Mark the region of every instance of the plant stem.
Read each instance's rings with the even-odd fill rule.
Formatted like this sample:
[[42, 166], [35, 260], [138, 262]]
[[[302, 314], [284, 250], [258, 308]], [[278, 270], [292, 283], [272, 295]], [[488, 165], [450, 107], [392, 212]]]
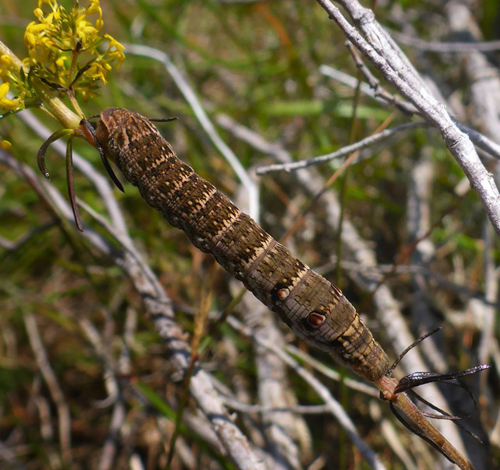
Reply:
[[379, 389], [384, 397], [403, 412], [417, 429], [421, 433], [440, 450], [447, 458], [458, 466], [461, 470], [474, 470], [469, 461], [443, 437], [437, 429], [433, 426], [408, 397], [406, 393], [393, 394], [397, 383], [395, 379], [384, 376], [374, 383]]

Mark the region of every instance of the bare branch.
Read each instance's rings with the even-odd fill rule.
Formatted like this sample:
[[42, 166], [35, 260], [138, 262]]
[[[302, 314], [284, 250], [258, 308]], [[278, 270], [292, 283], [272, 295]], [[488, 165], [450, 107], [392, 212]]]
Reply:
[[[477, 147], [496, 159], [500, 159], [500, 145], [479, 132], [457, 121], [456, 124], [463, 132], [467, 134]], [[327, 65], [322, 65], [318, 68], [322, 74], [331, 78], [352, 88], [356, 88], [357, 84], [357, 79], [341, 71], [335, 69]], [[387, 104], [387, 100], [383, 99], [378, 95], [376, 94], [375, 90], [365, 83], [361, 83], [360, 89], [365, 95], [369, 96], [379, 102]], [[415, 109], [415, 113], [420, 115], [420, 113]]]
[[277, 164], [261, 167], [257, 169], [257, 174], [261, 175], [272, 172], [281, 171], [295, 171], [299, 169], [306, 168], [310, 166], [322, 164], [351, 154], [356, 151], [364, 149], [381, 142], [385, 140], [389, 140], [397, 134], [401, 132], [418, 128], [424, 128], [430, 125], [424, 121], [418, 121], [407, 123], [384, 130], [378, 133], [365, 138], [351, 145], [345, 146], [334, 152], [306, 160], [290, 163]]
[[415, 105], [425, 119], [438, 128], [446, 145], [463, 170], [470, 182], [471, 186], [477, 193], [498, 235], [500, 235], [500, 194], [493, 180], [492, 176], [486, 169], [480, 160], [468, 136], [459, 130], [442, 104], [435, 100], [430, 94], [401, 51], [376, 21], [372, 11], [361, 6], [357, 0], [340, 0], [339, 2], [347, 11], [362, 31], [369, 42], [365, 40], [353, 26], [344, 18], [339, 9], [328, 0], [316, 0], [339, 26], [347, 37], [373, 64], [389, 82], [393, 84], [402, 95]]
[[496, 51], [500, 50], [500, 40], [492, 41], [462, 42], [447, 42], [425, 41], [417, 37], [409, 36], [403, 33], [392, 30], [388, 28], [385, 28], [396, 40], [405, 45], [419, 50], [440, 53], [462, 53], [485, 52]]

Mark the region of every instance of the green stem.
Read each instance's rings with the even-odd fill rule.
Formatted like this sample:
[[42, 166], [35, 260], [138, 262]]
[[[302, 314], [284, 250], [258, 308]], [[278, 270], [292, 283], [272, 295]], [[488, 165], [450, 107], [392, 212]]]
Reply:
[[37, 93], [43, 104], [49, 107], [59, 122], [65, 129], [74, 129], [78, 128], [81, 120], [81, 118], [67, 107], [56, 95], [56, 94], [49, 86], [45, 84], [37, 78], [33, 78], [32, 83]]

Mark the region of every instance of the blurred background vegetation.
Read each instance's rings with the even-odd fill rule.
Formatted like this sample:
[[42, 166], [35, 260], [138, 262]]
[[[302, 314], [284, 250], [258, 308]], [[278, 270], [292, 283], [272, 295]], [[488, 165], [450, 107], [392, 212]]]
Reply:
[[[93, 327], [109, 357], [118, 364], [123, 352], [127, 322], [137, 322], [126, 342], [130, 367], [122, 382], [126, 405], [126, 416], [112, 468], [164, 468], [173, 425], [171, 420], [183, 391], [181, 382], [172, 380], [164, 348], [128, 279], [114, 263], [104, 261], [71, 227], [61, 221], [29, 183], [5, 164], [0, 169], [0, 468], [99, 468], [102, 446], [109, 433], [112, 405], [105, 382], [106, 367], [89, 332]], [[284, 149], [298, 160], [327, 153], [368, 136], [389, 119], [392, 127], [411, 119], [389, 105], [384, 105], [321, 73], [320, 65], [328, 65], [355, 78], [361, 77], [345, 45], [345, 38], [316, 2], [301, 0], [101, 0], [105, 31], [124, 44], [144, 44], [165, 52], [178, 67], [215, 123], [224, 115]], [[464, 176], [435, 131], [421, 129], [404, 133], [378, 147], [328, 187], [341, 201], [344, 215], [373, 250], [380, 267], [387, 269], [414, 245], [408, 218], [408, 202], [418, 165], [425, 161], [430, 167], [428, 231], [417, 246], [431, 247], [419, 266], [427, 272], [418, 279], [416, 265], [408, 258], [383, 281], [392, 291], [416, 336], [438, 324], [444, 327], [437, 345], [450, 371], [476, 366], [486, 298], [497, 308], [498, 244], [475, 192], [464, 190]], [[87, 116], [111, 106], [122, 106], [156, 118], [178, 116], [179, 121], [159, 126], [180, 157], [244, 208], [247, 200], [233, 171], [210, 141], [173, 80], [160, 63], [131, 53], [98, 98], [81, 104]], [[203, 292], [213, 291], [211, 310], [223, 311], [236, 290], [209, 257], [193, 249], [182, 232], [172, 228], [142, 200], [135, 189], [127, 185], [125, 195], [115, 192], [132, 237], [176, 305], [178, 322], [186, 332], [192, 332], [193, 313], [198, 310]], [[375, 336], [394, 359], [400, 351], [394, 351], [375, 316], [372, 298], [352, 281], [347, 265], [337, 270], [338, 255], [345, 264], [352, 260], [339, 244], [338, 227], [331, 226], [320, 198], [287, 244], [296, 255], [340, 286], [365, 317]], [[241, 401], [259, 403], [254, 343], [223, 323], [201, 359], [205, 367]], [[262, 226], [280, 240], [339, 165], [338, 161], [313, 170], [321, 184], [306, 191], [291, 173], [274, 173], [258, 178]], [[440, 54], [402, 46], [418, 70], [432, 79], [459, 120], [487, 134], [483, 121], [470, 111], [474, 106], [466, 54]], [[376, 6], [377, 19], [385, 26], [428, 41], [471, 40], [453, 31], [445, 1], [379, 0]], [[353, 469], [368, 467], [330, 414], [305, 415], [300, 468]], [[469, 380], [480, 403], [472, 427], [485, 440], [484, 451], [476, 460], [478, 468], [499, 468], [499, 322], [495, 322], [492, 348], [485, 359], [495, 367], [486, 375]], [[383, 403], [378, 414], [372, 410], [376, 399], [354, 391], [315, 372], [345, 407], [362, 436], [390, 469], [408, 468], [379, 434], [381, 419], [392, 421]], [[192, 429], [183, 429], [173, 468], [233, 468], [231, 463]], [[36, 1], [0, 0], [0, 38], [20, 57], [26, 56], [22, 33], [32, 19]], [[35, 324], [71, 419], [71, 458], [63, 459], [58, 431], [58, 405], [39, 368], [33, 338], [27, 331]], [[42, 142], [31, 126], [14, 116], [0, 122], [1, 135], [12, 142], [11, 155], [36, 169], [35, 156]], [[498, 0], [464, 1], [471, 14], [473, 29], [485, 41], [500, 39], [500, 8]], [[257, 166], [276, 162], [224, 126], [215, 124], [219, 133], [252, 176]], [[267, 451], [260, 415], [242, 414], [234, 417], [255, 445]], [[77, 171], [75, 177], [76, 195], [101, 214], [105, 205], [87, 178]], [[412, 437], [403, 430], [399, 436], [418, 468], [437, 468], [437, 454], [424, 458], [425, 450], [412, 448]], [[290, 389], [302, 405], [321, 404], [319, 397], [289, 370]], [[53, 185], [66, 195], [64, 164], [54, 151], [48, 151], [47, 162]], [[349, 378], [352, 374], [295, 338], [283, 325], [278, 325], [287, 340]], [[74, 146], [89, 162], [101, 169], [98, 153], [82, 141]], [[114, 241], [85, 209], [80, 211], [85, 224]], [[428, 315], [421, 326], [413, 308], [423, 297]], [[489, 65], [498, 73], [499, 51], [486, 54]], [[41, 112], [33, 113], [53, 131], [58, 127]], [[236, 314], [243, 322], [248, 313], [242, 308]], [[132, 457], [136, 456], [143, 467], [133, 467]], [[487, 281], [493, 284], [493, 291], [486, 292]], [[429, 371], [437, 369], [428, 358]]]

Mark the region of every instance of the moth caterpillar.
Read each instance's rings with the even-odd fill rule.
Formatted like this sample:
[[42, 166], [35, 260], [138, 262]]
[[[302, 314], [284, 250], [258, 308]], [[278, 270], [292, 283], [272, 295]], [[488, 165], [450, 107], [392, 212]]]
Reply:
[[[425, 337], [421, 338], [403, 352], [399, 359], [390, 367], [387, 355], [363, 323], [355, 309], [338, 288], [296, 258], [211, 184], [196, 174], [192, 168], [177, 158], [172, 148], [148, 118], [122, 108], [110, 108], [103, 111], [95, 128], [86, 120], [82, 120], [83, 132], [90, 134], [113, 181], [121, 187], [106, 158], [112, 158], [130, 183], [136, 186], [147, 203], [162, 213], [169, 223], [183, 230], [197, 248], [213, 255], [217, 262], [282, 319], [297, 335], [318, 348], [331, 354], [334, 358], [377, 386], [381, 392], [381, 397], [389, 401], [392, 410], [404, 425], [425, 440], [463, 470], [472, 470], [472, 466], [429, 422], [408, 397], [406, 391], [411, 390], [413, 398], [421, 399], [411, 388], [427, 383], [450, 380], [487, 369], [488, 365], [482, 365], [453, 374], [441, 374], [418, 372], [405, 377], [398, 382], [391, 377], [394, 368], [405, 353]], [[55, 139], [54, 135], [43, 145], [38, 157], [39, 165], [43, 173], [48, 175], [43, 160], [44, 153], [49, 143]], [[70, 180], [69, 191], [77, 225], [79, 221]], [[449, 419], [458, 419], [433, 406]], [[405, 414], [405, 420], [396, 408]]]
[[114, 160], [128, 181], [137, 187], [148, 204], [160, 211], [170, 224], [183, 230], [197, 248], [213, 255], [217, 262], [282, 319], [296, 334], [332, 356], [372, 383], [380, 378], [389, 370], [389, 358], [365, 326], [354, 308], [339, 289], [295, 257], [211, 184], [196, 174], [192, 168], [177, 158], [172, 148], [148, 119], [140, 115], [121, 108], [111, 108], [102, 112], [96, 130], [96, 137], [106, 153]]

